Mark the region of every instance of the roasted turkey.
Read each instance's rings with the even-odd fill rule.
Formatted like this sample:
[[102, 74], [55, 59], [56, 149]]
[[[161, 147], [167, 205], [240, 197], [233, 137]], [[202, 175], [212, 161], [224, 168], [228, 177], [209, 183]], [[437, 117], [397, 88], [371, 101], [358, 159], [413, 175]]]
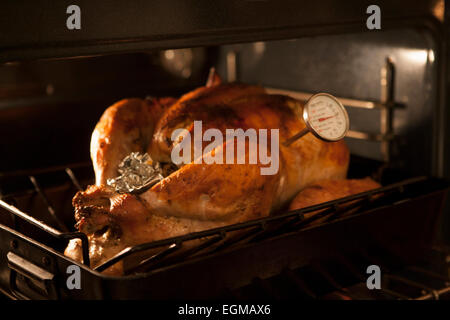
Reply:
[[[300, 115], [304, 106], [301, 102], [286, 96], [267, 94], [263, 87], [235, 83], [223, 84], [216, 78], [205, 86], [188, 93], [178, 99], [169, 98], [155, 99], [126, 99], [118, 102], [106, 110], [94, 130], [91, 142], [91, 154], [97, 183], [74, 195], [73, 202], [78, 229], [88, 235], [91, 264], [95, 267], [129, 246], [264, 217], [287, 205], [302, 189], [323, 180], [345, 179], [349, 162], [349, 151], [344, 142], [324, 142], [309, 133], [286, 148], [282, 142], [304, 128], [305, 124]], [[175, 170], [159, 182], [140, 194], [120, 193], [106, 183], [118, 175], [118, 166], [122, 159], [132, 152], [148, 153], [153, 161], [170, 165], [172, 150], [177, 142], [171, 139], [174, 129], [184, 128], [192, 133], [194, 121], [202, 121], [202, 129], [215, 128], [225, 134], [226, 129], [279, 129], [279, 171], [273, 175], [262, 175], [260, 169], [264, 164], [251, 164], [247, 161], [243, 164], [196, 164], [192, 156], [191, 163], [177, 166]], [[72, 240], [64, 253], [68, 256], [81, 261], [80, 242]], [[124, 268], [120, 263], [104, 271], [111, 274], [120, 274]], [[225, 141], [210, 152], [225, 152], [230, 141]], [[255, 150], [246, 149], [245, 156], [247, 160]], [[203, 141], [203, 147], [210, 143]]]

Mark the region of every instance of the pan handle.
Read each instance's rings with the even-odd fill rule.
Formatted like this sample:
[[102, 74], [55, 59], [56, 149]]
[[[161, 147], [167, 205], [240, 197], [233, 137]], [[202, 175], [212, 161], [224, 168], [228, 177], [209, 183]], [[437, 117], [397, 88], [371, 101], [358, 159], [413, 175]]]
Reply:
[[[57, 290], [55, 284], [55, 278], [54, 274], [36, 265], [16, 254], [10, 251], [7, 254], [8, 267], [10, 268], [10, 287], [11, 293], [19, 299], [23, 299], [27, 300], [31, 298], [36, 299], [57, 299]], [[33, 297], [31, 297], [20, 291], [18, 284], [19, 280], [22, 284], [21, 287], [25, 286], [29, 292], [30, 290]]]

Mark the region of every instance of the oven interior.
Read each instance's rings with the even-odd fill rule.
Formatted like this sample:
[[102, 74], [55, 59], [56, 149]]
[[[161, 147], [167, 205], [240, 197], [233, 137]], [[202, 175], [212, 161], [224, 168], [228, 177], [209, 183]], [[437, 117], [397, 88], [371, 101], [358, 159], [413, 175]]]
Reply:
[[[418, 28], [400, 28], [380, 32], [342, 34], [202, 47], [162, 50], [61, 59], [48, 59], [6, 63], [0, 66], [0, 128], [2, 155], [0, 162], [0, 192], [2, 200], [20, 210], [19, 214], [3, 206], [0, 211], [2, 258], [0, 262], [0, 291], [12, 298], [135, 298], [231, 297], [239, 299], [266, 298], [383, 299], [441, 299], [449, 296], [450, 212], [445, 207], [445, 194], [449, 184], [443, 178], [444, 158], [440, 152], [444, 132], [441, 126], [439, 43], [429, 30]], [[89, 143], [92, 130], [105, 108], [121, 98], [171, 95], [176, 96], [204, 84], [211, 66], [226, 80], [261, 85], [278, 90], [286, 90], [301, 97], [318, 92], [327, 92], [347, 100], [352, 134], [345, 139], [352, 153], [348, 178], [372, 177], [383, 184], [381, 189], [295, 212], [284, 211], [261, 221], [254, 221], [235, 227], [144, 245], [129, 254], [137, 254], [155, 246], [162, 248], [160, 254], [153, 256], [123, 277], [107, 277], [81, 264], [84, 282], [88, 288], [81, 293], [64, 289], [62, 269], [73, 262], [61, 255], [75, 229], [71, 200], [75, 192], [94, 182], [89, 156]], [[383, 271], [382, 290], [366, 290], [367, 265], [379, 265]], [[25, 257], [31, 265], [50, 271], [55, 277], [49, 280], [42, 274], [33, 274], [17, 265], [17, 257]], [[178, 246], [198, 238], [207, 239], [187, 255], [177, 254]], [[302, 214], [319, 209], [326, 209], [314, 219], [303, 219]], [[34, 217], [38, 222], [32, 221], [20, 213]], [[189, 274], [198, 281], [184, 279]], [[343, 203], [354, 203], [342, 210]], [[47, 225], [59, 232], [48, 231]], [[232, 268], [237, 263], [243, 267]]]

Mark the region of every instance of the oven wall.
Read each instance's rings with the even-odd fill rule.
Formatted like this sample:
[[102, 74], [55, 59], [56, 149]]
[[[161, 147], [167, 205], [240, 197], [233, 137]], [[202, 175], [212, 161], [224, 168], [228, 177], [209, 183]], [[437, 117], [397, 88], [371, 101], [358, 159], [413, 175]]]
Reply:
[[[392, 148], [393, 157], [392, 164], [405, 169], [412, 174], [429, 174], [437, 175], [436, 157], [437, 131], [436, 117], [438, 108], [437, 97], [437, 46], [431, 34], [424, 30], [403, 29], [392, 31], [315, 37], [299, 39], [225, 46], [221, 48], [219, 66], [221, 73], [226, 74], [230, 68], [228, 56], [236, 54], [236, 76], [239, 81], [267, 86], [313, 93], [328, 92], [337, 96], [365, 100], [379, 101], [381, 93], [381, 70], [387, 57], [392, 57], [396, 67], [394, 94], [395, 101], [404, 104], [406, 108], [394, 110], [393, 130], [396, 136]], [[380, 111], [348, 109], [351, 122], [351, 129], [373, 133], [380, 133]], [[347, 142], [353, 154], [379, 160], [383, 159], [379, 143], [347, 138]]]
[[[2, 156], [0, 160], [0, 172], [5, 171], [84, 161], [89, 160], [88, 151], [80, 153], [78, 145], [89, 145], [90, 134], [96, 122], [105, 108], [116, 101], [126, 97], [153, 95], [177, 95], [204, 83], [209, 66], [215, 65], [222, 76], [230, 78], [230, 51], [236, 54], [236, 67], [234, 80], [284, 89], [304, 91], [313, 93], [323, 91], [339, 96], [365, 100], [381, 100], [380, 73], [386, 58], [391, 57], [396, 65], [396, 75], [394, 87], [394, 100], [406, 106], [394, 111], [393, 130], [396, 136], [392, 148], [392, 164], [405, 169], [412, 174], [438, 175], [438, 97], [437, 46], [429, 33], [423, 30], [405, 29], [392, 31], [315, 37], [290, 40], [229, 45], [206, 49], [179, 50], [93, 57], [82, 59], [56, 60], [42, 60], [0, 66], [0, 134], [2, 138]], [[380, 133], [380, 111], [358, 110], [348, 108], [352, 129], [372, 133]], [[382, 160], [380, 143], [346, 138], [352, 153], [377, 160]], [[191, 64], [190, 70], [179, 69], [178, 64]]]

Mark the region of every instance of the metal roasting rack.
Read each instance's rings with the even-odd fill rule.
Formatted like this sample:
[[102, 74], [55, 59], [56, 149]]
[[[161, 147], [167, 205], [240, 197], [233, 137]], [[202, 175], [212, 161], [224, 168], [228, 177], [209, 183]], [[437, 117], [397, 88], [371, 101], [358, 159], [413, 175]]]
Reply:
[[[392, 192], [403, 192], [406, 185], [426, 180], [426, 177], [417, 177], [381, 188], [350, 196], [282, 214], [270, 216], [265, 218], [232, 225], [189, 234], [181, 236], [143, 244], [127, 248], [94, 269], [98, 271], [102, 271], [129, 256], [136, 253], [156, 248], [165, 248], [158, 253], [145, 260], [143, 263], [147, 266], [147, 270], [152, 270], [167, 264], [167, 261], [162, 261], [163, 258], [168, 256], [183, 248], [183, 244], [191, 240], [207, 238], [201, 245], [189, 250], [176, 260], [180, 261], [210, 247], [212, 252], [222, 250], [233, 245], [247, 243], [278, 235], [282, 232], [290, 232], [307, 227], [316, 221], [325, 218], [329, 221], [338, 218], [342, 214], [356, 208], [360, 208], [372, 204], [376, 201], [376, 196], [383, 194], [386, 196]], [[311, 217], [305, 217], [306, 214], [312, 212], [322, 210]], [[246, 231], [234, 236], [229, 235], [235, 231]], [[171, 263], [177, 262], [172, 260]]]
[[[49, 199], [44, 191], [40, 186], [35, 176], [31, 174], [28, 177], [34, 188], [34, 192], [38, 194], [46, 207], [50, 217], [54, 220], [62, 231], [59, 230], [43, 222], [36, 219], [32, 216], [25, 213], [12, 204], [9, 203], [3, 199], [8, 199], [12, 203], [17, 203], [12, 195], [6, 197], [0, 194], [0, 206], [15, 216], [22, 219], [34, 226], [46, 232], [57, 239], [68, 240], [79, 238], [82, 242], [82, 247], [83, 261], [88, 267], [90, 263], [87, 235], [81, 232], [69, 232], [68, 228], [56, 213]], [[78, 181], [71, 168], [64, 168], [64, 170], [71, 182], [78, 190], [82, 190], [79, 182]], [[37, 173], [47, 172], [47, 170], [42, 171], [38, 169]], [[59, 168], [55, 169], [59, 171]]]
[[[338, 217], [343, 213], [377, 201], [376, 196], [381, 195], [385, 197], [393, 192], [403, 192], [405, 186], [426, 180], [426, 177], [416, 177], [381, 188], [357, 194], [286, 213], [218, 228], [206, 230], [172, 238], [142, 244], [127, 248], [122, 251], [107, 261], [95, 268], [96, 271], [103, 271], [123, 259], [133, 254], [156, 248], [168, 247], [142, 262], [146, 265], [155, 268], [159, 266], [161, 259], [183, 248], [183, 243], [191, 240], [209, 238], [199, 246], [189, 250], [182, 256], [193, 255], [216, 244], [215, 250], [223, 249], [235, 243], [255, 240], [271, 234], [277, 234], [280, 230], [287, 231], [307, 226], [317, 220], [325, 218], [331, 219]], [[58, 230], [22, 211], [7, 202], [11, 197], [6, 195], [0, 199], [0, 206], [16, 216], [47, 232], [58, 239], [68, 240], [78, 238], [82, 240], [83, 256], [85, 264], [89, 266], [88, 245], [86, 234], [79, 232], [66, 232], [67, 228], [57, 215], [48, 197], [39, 184], [34, 175], [30, 175], [29, 178], [34, 188], [34, 192], [39, 195], [47, 209], [50, 219], [56, 220], [57, 225], [64, 231]], [[70, 181], [77, 190], [82, 190], [81, 185], [71, 168], [63, 168]], [[236, 237], [230, 237], [229, 233], [241, 230], [247, 231]], [[305, 218], [306, 213], [323, 210], [309, 218]]]
[[[427, 184], [429, 178], [423, 177], [417, 177], [390, 184], [384, 187], [313, 206], [256, 220], [246, 222], [184, 235], [178, 237], [142, 244], [127, 248], [102, 264], [96, 267], [95, 271], [100, 272], [130, 256], [150, 250], [160, 250], [155, 253], [143, 259], [137, 264], [126, 270], [126, 274], [144, 274], [182, 263], [191, 259], [199, 259], [241, 246], [252, 244], [275, 238], [281, 235], [310, 229], [319, 224], [329, 224], [335, 221], [341, 220], [365, 211], [382, 206], [386, 206], [403, 201], [401, 197], [414, 197], [421, 193], [417, 190], [411, 194], [407, 190], [421, 184]], [[14, 219], [19, 218], [47, 233], [57, 239], [66, 241], [76, 238], [81, 239], [82, 243], [84, 264], [89, 267], [88, 243], [86, 235], [80, 232], [61, 231], [17, 208], [18, 197], [24, 193], [13, 193], [3, 195], [0, 201], [0, 206], [12, 215]], [[42, 186], [37, 176], [44, 179], [46, 175], [52, 175], [54, 171], [47, 170], [38, 174], [31, 172], [27, 172], [29, 180], [34, 189], [26, 191], [37, 196], [47, 210], [48, 221], [58, 226], [65, 226], [47, 193]], [[443, 288], [429, 288], [425, 285], [421, 286], [423, 293], [419, 299], [435, 299], [449, 292], [449, 280], [442, 275], [439, 276], [431, 270], [413, 266], [417, 270], [433, 278], [441, 278], [444, 282]], [[354, 298], [340, 281], [333, 276], [333, 271], [320, 266], [316, 271], [335, 291], [334, 296], [346, 293], [349, 298]], [[81, 190], [85, 184], [80, 182], [72, 168], [59, 167], [55, 171], [65, 176], [65, 184], [70, 186], [71, 190]], [[306, 296], [319, 298], [320, 294], [307, 294], [315, 289], [301, 284], [305, 281], [295, 275], [296, 271], [291, 270], [282, 272], [303, 290]], [[355, 265], [343, 258], [349, 270], [360, 275], [355, 278], [361, 280], [364, 275]], [[393, 274], [385, 276], [384, 281], [407, 283], [401, 276]], [[401, 298], [418, 298], [396, 293], [387, 288], [382, 292], [390, 297]], [[258, 284], [270, 288], [270, 279], [260, 279]], [[203, 240], [194, 245], [186, 245], [193, 240]], [[314, 210], [319, 212], [311, 216], [305, 216]], [[419, 286], [416, 282], [408, 282], [408, 285]], [[365, 254], [366, 259], [373, 259], [372, 255]], [[24, 298], [18, 292], [15, 297]], [[240, 294], [235, 292], [231, 296], [237, 296]], [[90, 167], [86, 163], [85, 168]]]

